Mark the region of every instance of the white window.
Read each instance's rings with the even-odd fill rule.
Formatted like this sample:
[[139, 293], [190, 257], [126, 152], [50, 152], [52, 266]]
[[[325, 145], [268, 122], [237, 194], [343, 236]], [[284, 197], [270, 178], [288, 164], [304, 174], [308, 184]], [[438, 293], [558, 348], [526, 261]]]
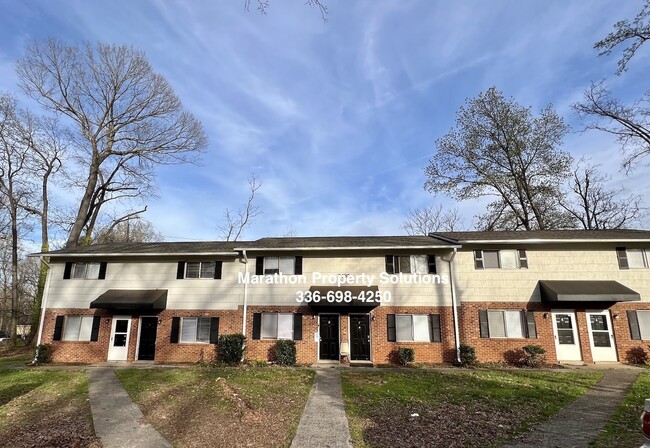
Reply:
[[79, 279], [99, 279], [100, 263], [77, 262], [73, 264], [73, 269], [72, 278]]
[[281, 313], [263, 313], [261, 319], [261, 339], [293, 339], [293, 314]]
[[267, 275], [277, 274], [294, 275], [295, 271], [295, 257], [264, 257], [264, 274]]
[[433, 255], [407, 255], [405, 256], [388, 256], [390, 261], [392, 261], [392, 271], [388, 267], [388, 273], [393, 274], [399, 273], [416, 274], [435, 274], [435, 259]]
[[507, 250], [475, 250], [474, 253], [475, 269], [523, 269], [528, 268], [528, 261], [526, 251], [525, 249], [509, 249]]
[[636, 312], [640, 334], [642, 340], [650, 340], [650, 311], [642, 311], [640, 310]]
[[180, 341], [184, 343], [210, 343], [210, 336], [211, 318], [207, 317], [185, 317], [181, 319], [181, 336]]
[[648, 266], [645, 251], [642, 249], [626, 249], [628, 264], [629, 268], [633, 269], [636, 268], [645, 268]]
[[431, 334], [429, 316], [425, 314], [420, 316], [419, 314], [407, 315], [399, 314], [395, 316], [396, 335], [397, 341], [430, 342], [431, 342]]
[[524, 338], [524, 332], [522, 312], [520, 311], [498, 310], [488, 310], [488, 326], [490, 338]]
[[68, 341], [90, 341], [93, 321], [93, 316], [66, 316], [64, 326], [63, 340]]
[[185, 278], [195, 278], [193, 279], [204, 278], [213, 279], [215, 275], [216, 262], [212, 261], [208, 262], [186, 262], [186, 269]]

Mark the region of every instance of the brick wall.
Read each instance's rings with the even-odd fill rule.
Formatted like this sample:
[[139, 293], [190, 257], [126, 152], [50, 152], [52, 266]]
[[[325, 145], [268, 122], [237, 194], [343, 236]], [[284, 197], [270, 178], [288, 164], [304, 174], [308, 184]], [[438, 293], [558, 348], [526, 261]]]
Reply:
[[[111, 315], [102, 310], [76, 309], [48, 309], [45, 313], [43, 328], [42, 343], [51, 344], [53, 349], [52, 356], [52, 362], [71, 363], [94, 363], [106, 361], [107, 357], [111, 327]], [[55, 320], [58, 315], [81, 315], [102, 316], [100, 323], [100, 328], [98, 337], [98, 341], [94, 342], [53, 341], [53, 337], [55, 325]]]

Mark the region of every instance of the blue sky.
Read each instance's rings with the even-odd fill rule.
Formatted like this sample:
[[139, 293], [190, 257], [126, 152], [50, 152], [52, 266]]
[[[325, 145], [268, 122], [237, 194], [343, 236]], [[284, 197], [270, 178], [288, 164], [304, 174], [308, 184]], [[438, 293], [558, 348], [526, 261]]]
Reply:
[[[147, 217], [168, 240], [216, 239], [224, 208], [237, 208], [247, 197], [247, 176], [253, 171], [262, 182], [258, 201], [263, 212], [244, 237], [280, 236], [292, 228], [298, 236], [320, 235], [403, 234], [400, 226], [409, 209], [436, 203], [454, 206], [448, 199], [425, 193], [423, 168], [435, 150], [435, 140], [453, 127], [456, 111], [466, 100], [493, 85], [521, 103], [539, 109], [551, 102], [575, 130], [565, 140], [565, 147], [577, 158], [587, 154], [614, 178], [612, 183], [642, 193], [650, 188], [647, 166], [627, 177], [620, 169], [621, 154], [612, 138], [597, 132], [582, 133], [570, 105], [580, 99], [588, 83], [606, 78], [618, 96], [630, 100], [640, 97], [646, 88], [650, 47], [640, 50], [624, 76], [615, 77], [617, 55], [599, 58], [592, 44], [607, 34], [618, 19], [635, 17], [642, 1], [467, 1], [461, 2], [390, 0], [357, 2], [324, 0], [329, 10], [327, 22], [301, 0], [272, 0], [267, 16], [244, 9], [244, 0], [215, 1], [0, 1], [0, 90], [19, 93], [13, 66], [30, 40], [53, 36], [72, 44], [83, 40], [132, 45], [145, 51], [155, 70], [167, 77], [186, 107], [202, 121], [210, 141], [201, 166], [164, 167], [158, 170], [158, 197], [149, 201]], [[458, 204], [468, 227], [483, 210], [486, 200]], [[60, 190], [58, 201], [71, 200]]]

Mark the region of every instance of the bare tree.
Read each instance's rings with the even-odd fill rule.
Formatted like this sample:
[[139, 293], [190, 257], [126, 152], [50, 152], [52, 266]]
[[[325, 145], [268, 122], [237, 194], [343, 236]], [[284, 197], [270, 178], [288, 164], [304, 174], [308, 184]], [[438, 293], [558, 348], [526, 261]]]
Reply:
[[164, 240], [163, 235], [156, 231], [152, 223], [139, 217], [134, 217], [120, 221], [113, 220], [110, 225], [99, 230], [93, 240], [93, 244], [123, 243], [128, 242], [156, 242]]
[[100, 44], [94, 45], [68, 46], [54, 39], [29, 44], [26, 56], [17, 63], [17, 71], [23, 90], [47, 110], [66, 116], [75, 127], [73, 146], [75, 159], [83, 171], [76, 176], [82, 191], [80, 203], [65, 246], [72, 247], [80, 244], [82, 239], [89, 241], [102, 208], [107, 202], [140, 196], [152, 188], [155, 165], [181, 163], [194, 161], [198, 152], [206, 146], [207, 140], [200, 122], [182, 107], [181, 102], [165, 79], [153, 71], [144, 53], [131, 47]]
[[614, 31], [610, 32], [605, 38], [597, 42], [593, 47], [601, 51], [598, 55], [610, 55], [615, 48], [624, 43], [628, 43], [628, 46], [624, 48], [621, 58], [618, 62], [618, 68], [616, 74], [620, 75], [627, 70], [627, 66], [629, 62], [643, 44], [650, 39], [650, 0], [644, 0], [644, 4], [641, 10], [631, 22], [628, 20], [621, 20], [614, 24]]
[[572, 157], [560, 148], [563, 137], [569, 131], [562, 118], [549, 106], [543, 109], [537, 117], [533, 117], [531, 110], [506, 97], [493, 87], [466, 102], [457, 113], [456, 127], [436, 141], [437, 151], [425, 169], [426, 178], [425, 189], [433, 193], [442, 192], [457, 200], [465, 200], [488, 196], [497, 198], [489, 206], [486, 214], [480, 216], [479, 220], [486, 228], [509, 230], [553, 229], [571, 226], [571, 219], [558, 203], [561, 185], [569, 175]]
[[[327, 6], [320, 0], [306, 0], [305, 5], [318, 9], [321, 15], [321, 18], [325, 21], [327, 20], [327, 16], [328, 10]], [[258, 11], [263, 14], [266, 14], [268, 9], [270, 6], [270, 0], [255, 0], [256, 6]], [[249, 12], [252, 0], [245, 0], [245, 10]]]
[[406, 220], [403, 222], [402, 227], [408, 235], [414, 236], [419, 235], [426, 236], [433, 232], [448, 231], [456, 231], [463, 227], [462, 219], [457, 208], [444, 209], [442, 205], [440, 204], [436, 206], [427, 206], [423, 208], [409, 210]]
[[588, 164], [587, 160], [583, 159], [577, 165], [573, 172], [570, 187], [570, 191], [560, 203], [577, 221], [580, 227], [590, 230], [625, 228], [634, 223], [645, 214], [645, 210], [642, 206], [642, 197], [638, 195], [621, 196], [624, 191], [623, 187], [616, 189], [608, 189], [607, 184], [612, 178], [599, 172], [597, 166]]
[[623, 166], [628, 172], [634, 168], [635, 164], [650, 155], [650, 90], [639, 100], [630, 105], [626, 105], [618, 99], [614, 98], [609, 90], [604, 87], [603, 83], [592, 83], [585, 93], [583, 102], [577, 103], [573, 105], [580, 118], [586, 121], [592, 119], [585, 125], [585, 129], [593, 129], [602, 131], [616, 136], [621, 145], [624, 156]]
[[29, 202], [31, 193], [27, 175], [29, 168], [29, 146], [25, 144], [20, 123], [16, 100], [7, 94], [2, 94], [0, 98], [0, 204], [6, 211], [10, 228], [11, 276], [11, 310], [10, 325], [12, 342], [16, 340], [16, 328], [18, 316], [19, 286], [19, 245], [19, 228], [24, 220], [24, 205]]
[[242, 235], [244, 230], [251, 225], [254, 219], [262, 213], [259, 207], [255, 203], [256, 193], [262, 185], [254, 174], [251, 174], [248, 179], [249, 195], [245, 205], [240, 208], [236, 211], [226, 209], [224, 213], [224, 223], [216, 228], [221, 232], [222, 238], [226, 241], [237, 241]]

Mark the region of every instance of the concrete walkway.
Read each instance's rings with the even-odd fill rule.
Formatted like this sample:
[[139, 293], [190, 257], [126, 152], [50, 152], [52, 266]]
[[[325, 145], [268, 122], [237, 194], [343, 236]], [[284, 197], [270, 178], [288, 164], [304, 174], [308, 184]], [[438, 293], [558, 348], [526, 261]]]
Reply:
[[295, 436], [290, 448], [325, 447], [335, 448], [351, 447], [349, 428], [342, 397], [340, 371], [336, 368], [321, 368], [316, 371], [315, 381], [309, 396]]
[[604, 371], [604, 377], [593, 387], [572, 403], [553, 416], [546, 422], [535, 428], [530, 432], [519, 437], [514, 444], [510, 445], [504, 448], [514, 448], [537, 447], [550, 448], [587, 447], [590, 441], [596, 438], [610, 418], [618, 408], [625, 397], [628, 390], [635, 381], [642, 369], [630, 367], [617, 367]]
[[94, 426], [96, 434], [100, 438], [104, 448], [164, 448], [173, 446], [162, 437], [151, 425], [141, 423], [143, 415], [130, 398], [115, 375], [112, 367], [99, 367], [88, 369], [89, 381], [89, 397]]

